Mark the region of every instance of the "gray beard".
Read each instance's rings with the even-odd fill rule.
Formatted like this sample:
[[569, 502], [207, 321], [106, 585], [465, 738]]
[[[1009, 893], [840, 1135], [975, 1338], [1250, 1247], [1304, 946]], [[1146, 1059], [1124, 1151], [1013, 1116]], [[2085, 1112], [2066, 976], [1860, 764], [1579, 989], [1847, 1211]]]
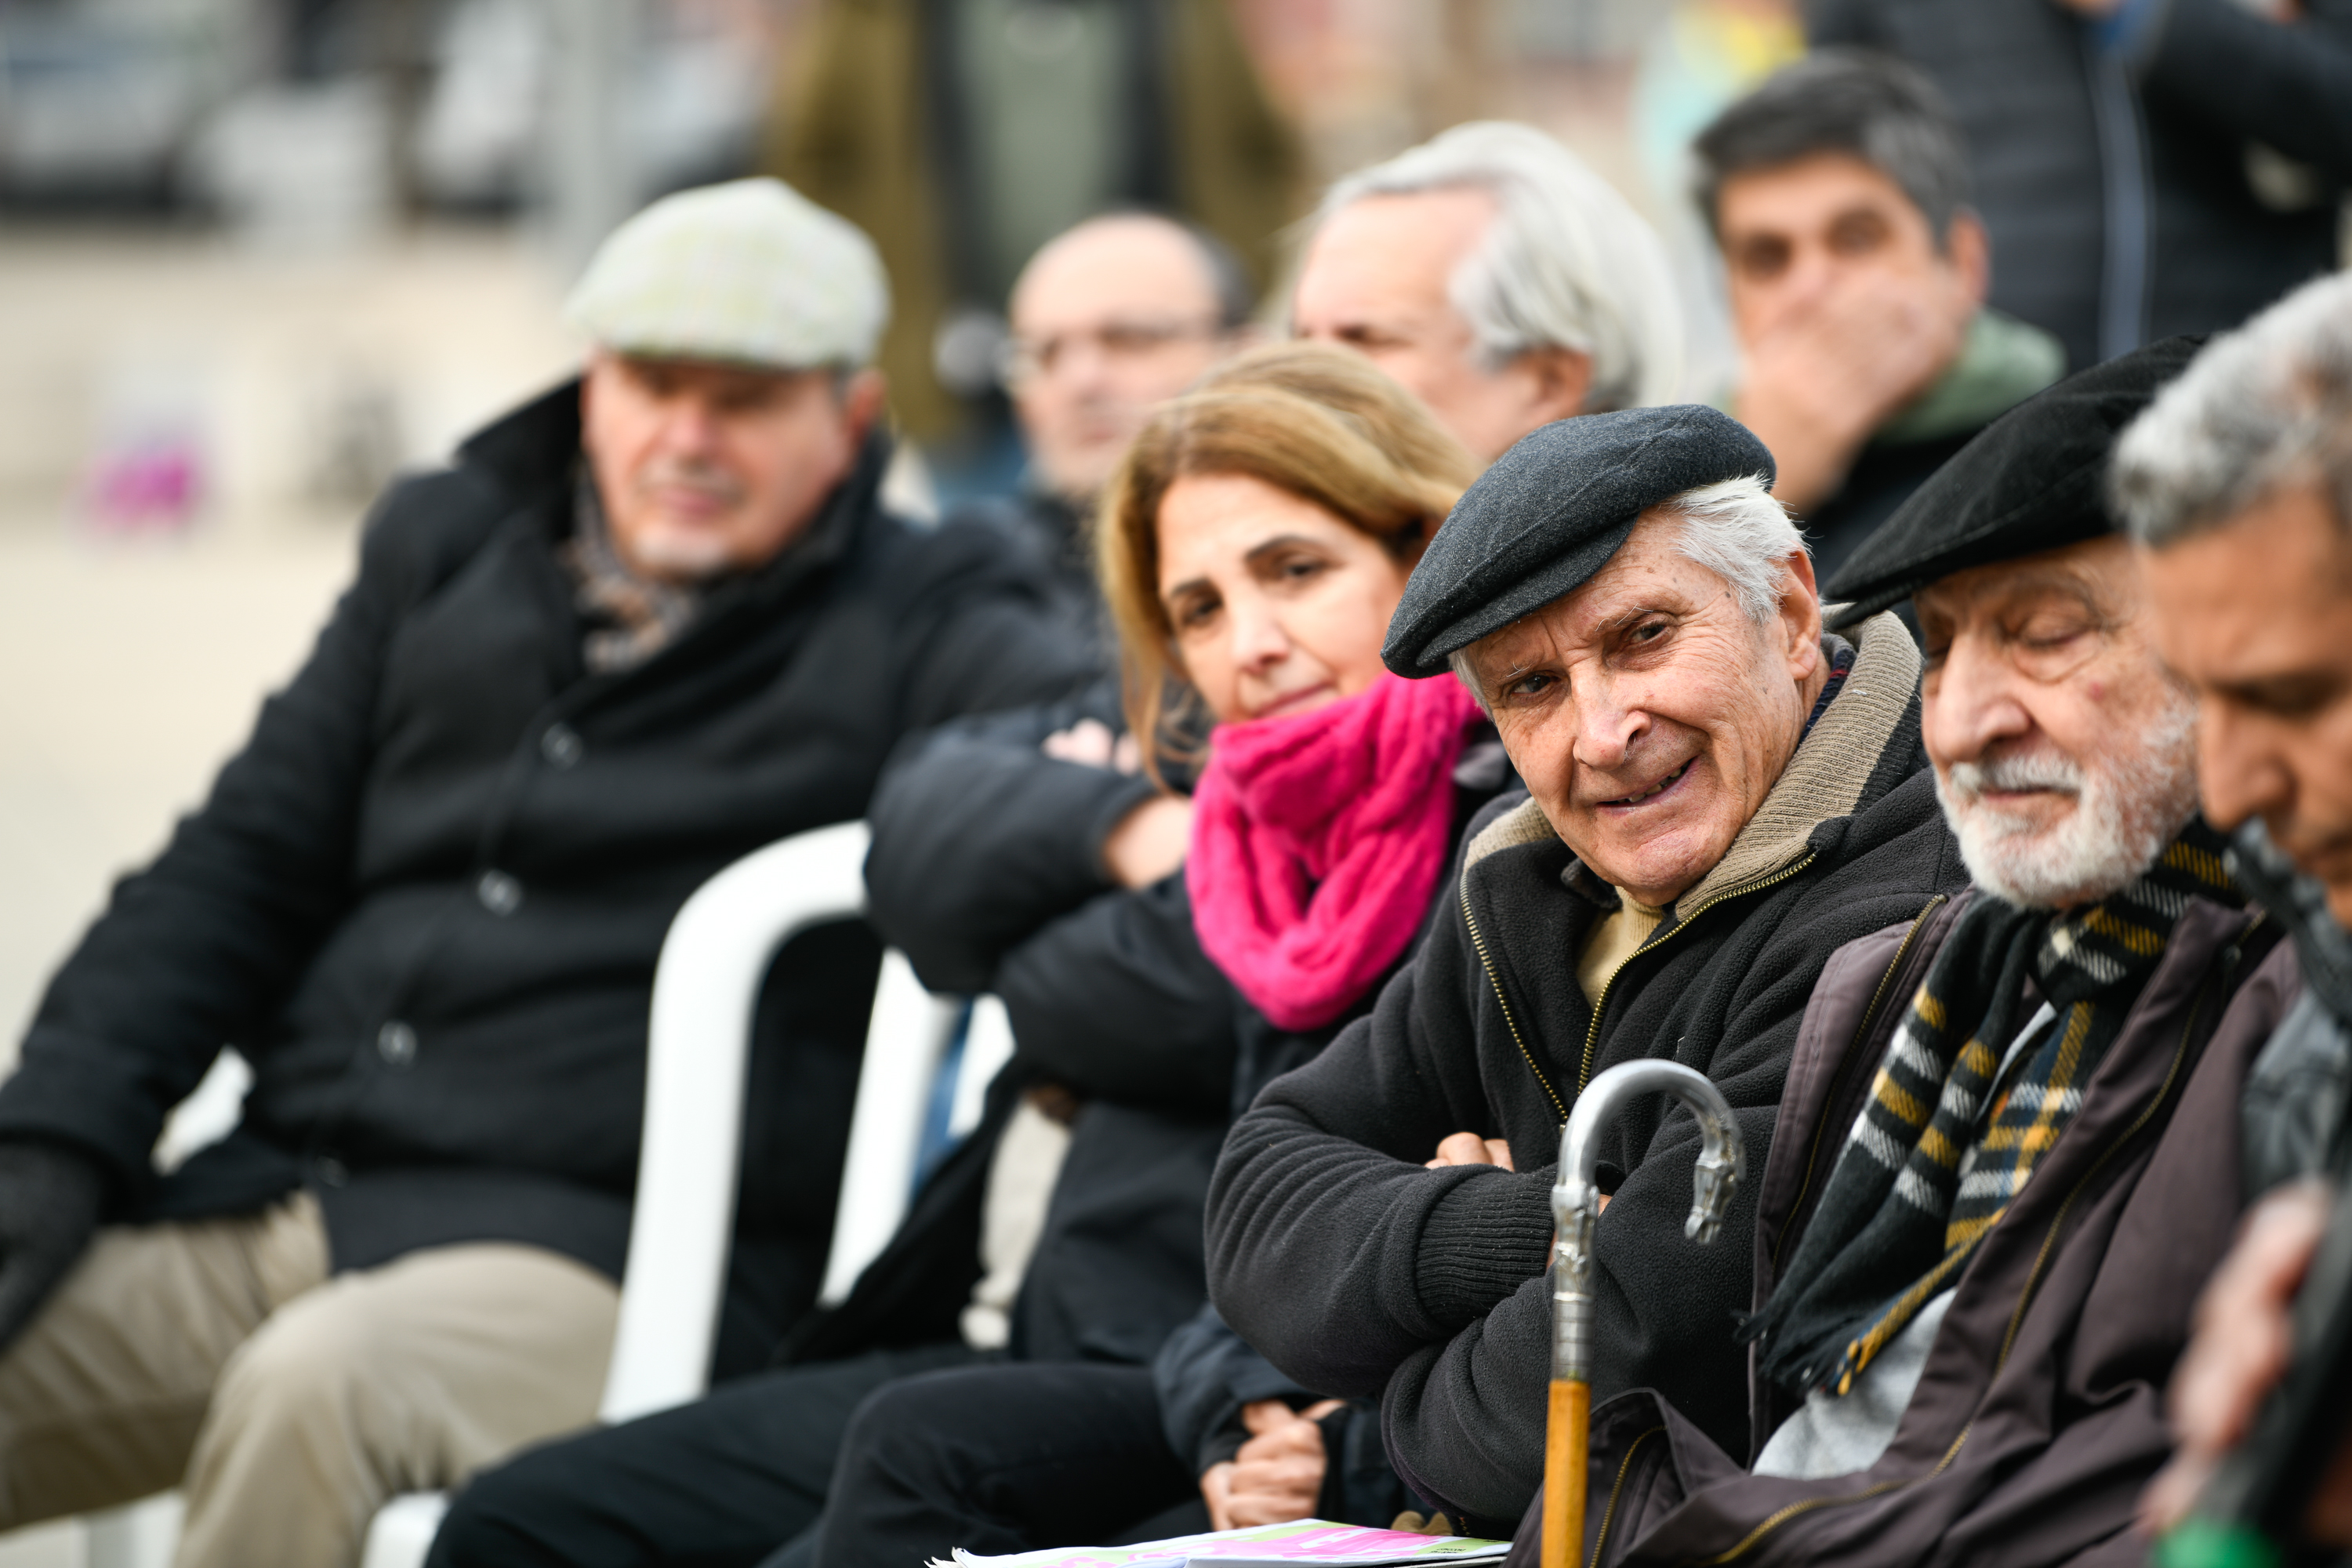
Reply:
[[[2126, 886], [2146, 870], [2198, 810], [2193, 703], [2184, 700], [2172, 703], [2130, 752], [2104, 755], [2095, 770], [2054, 751], [2043, 750], [1983, 763], [1956, 763], [1935, 772], [1937, 798], [1959, 843], [1964, 862], [1977, 885], [2020, 908], [2070, 908], [2105, 898]], [[2076, 808], [2053, 826], [2040, 830], [2028, 819], [1994, 810], [1982, 802], [1985, 792], [2041, 786], [2074, 794]]]

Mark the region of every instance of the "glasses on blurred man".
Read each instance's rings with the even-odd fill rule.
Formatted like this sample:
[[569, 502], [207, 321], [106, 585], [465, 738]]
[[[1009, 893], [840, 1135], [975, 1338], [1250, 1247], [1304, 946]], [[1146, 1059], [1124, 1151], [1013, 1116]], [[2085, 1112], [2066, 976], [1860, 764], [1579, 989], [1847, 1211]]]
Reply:
[[999, 351], [997, 371], [1003, 384], [1010, 391], [1068, 370], [1080, 353], [1088, 349], [1107, 361], [1132, 363], [1149, 360], [1179, 344], [1211, 340], [1226, 334], [1229, 330], [1212, 315], [1187, 318], [1151, 320], [1115, 320], [1097, 326], [1034, 338], [1019, 336], [1008, 338]]

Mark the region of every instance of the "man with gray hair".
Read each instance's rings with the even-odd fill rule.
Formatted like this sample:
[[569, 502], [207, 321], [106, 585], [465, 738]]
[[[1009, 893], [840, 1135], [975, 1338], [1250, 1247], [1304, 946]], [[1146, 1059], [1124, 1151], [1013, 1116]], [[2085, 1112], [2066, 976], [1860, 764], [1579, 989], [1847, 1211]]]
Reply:
[[[1470, 1534], [1508, 1534], [1538, 1488], [1544, 1443], [1550, 1179], [1561, 1122], [1592, 1076], [1622, 1061], [1669, 1058], [1708, 1074], [1734, 1105], [1753, 1161], [1763, 1159], [1805, 997], [1832, 951], [1956, 892], [1963, 877], [1922, 767], [1916, 647], [1892, 616], [1869, 618], [1851, 641], [1826, 634], [1803, 540], [1769, 493], [1772, 457], [1750, 433], [1714, 409], [1682, 405], [1554, 422], [1519, 443], [1467, 492], [1412, 574], [1383, 649], [1390, 669], [1415, 679], [1458, 673], [1489, 711], [1527, 791], [1507, 795], [1469, 826], [1456, 902], [1377, 1005], [1311, 1064], [1273, 1083], [1232, 1129], [1211, 1187], [1208, 1229], [1212, 1299], [1247, 1342], [1303, 1386], [1381, 1400], [1388, 1449], [1406, 1484]], [[1727, 1331], [1748, 1296], [1754, 1194], [1744, 1190], [1716, 1247], [1684, 1241], [1695, 1124], [1648, 1102], [1604, 1133], [1594, 1390], [1655, 1389], [1719, 1442], [1745, 1440], [1746, 1359]]]
[[1569, 416], [1655, 405], [1673, 397], [1682, 375], [1682, 330], [1666, 258], [1653, 231], [1622, 197], [1555, 140], [1523, 123], [1479, 122], [1457, 126], [1414, 149], [1334, 183], [1315, 216], [1291, 301], [1293, 332], [1359, 349], [1417, 396], [1477, 456], [1491, 460], [1538, 426]]
[[[2329, 1189], [2297, 1178], [2326, 1173], [2340, 1153], [2352, 1068], [2352, 273], [2314, 281], [2209, 347], [2119, 443], [2113, 479], [2116, 500], [2131, 523], [2157, 613], [2157, 644], [2199, 700], [2200, 784], [2208, 817], [2235, 833], [2243, 876], [2296, 942], [2305, 989], [2255, 1066], [2242, 1114], [2251, 1187], [2279, 1186], [2244, 1226], [2244, 1238], [2211, 1285], [2175, 1401], [2182, 1453], [2149, 1496], [2150, 1516], [2167, 1525], [2182, 1518], [2221, 1455], [2249, 1430], [2263, 1395], [2289, 1370], [2287, 1310], [2327, 1224]], [[2306, 1522], [2312, 1542], [2352, 1545], [2352, 1473], [2341, 1459], [2329, 1466]], [[2293, 1434], [2307, 1446], [2340, 1441], [2340, 1414], [2332, 1429]]]
[[[183, 1567], [355, 1564], [373, 1510], [394, 1491], [448, 1486], [519, 1447], [593, 1421], [614, 1328], [642, 1122], [648, 1002], [662, 935], [687, 896], [727, 863], [779, 837], [860, 816], [891, 747], [911, 728], [1058, 694], [1088, 662], [1045, 618], [1042, 573], [992, 528], [915, 529], [880, 510], [882, 380], [868, 365], [888, 307], [886, 279], [866, 237], [776, 182], [755, 179], [672, 195], [608, 238], [569, 306], [592, 347], [585, 372], [469, 438], [448, 468], [395, 484], [366, 524], [356, 577], [306, 663], [154, 863], [129, 878], [52, 982], [0, 1098], [0, 1529], [184, 1489]], [[719, 1376], [754, 1368], [816, 1290], [879, 948], [862, 925], [839, 924], [789, 946], [761, 996], [732, 1276], [714, 1359]], [[166, 1174], [150, 1162], [164, 1118], [228, 1042], [254, 1071], [236, 1131]]]

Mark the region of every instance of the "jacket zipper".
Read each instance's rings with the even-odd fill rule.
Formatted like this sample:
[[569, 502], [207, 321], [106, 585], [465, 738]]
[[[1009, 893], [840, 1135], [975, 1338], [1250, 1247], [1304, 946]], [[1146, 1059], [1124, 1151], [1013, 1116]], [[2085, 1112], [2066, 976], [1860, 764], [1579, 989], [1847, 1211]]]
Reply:
[[[2191, 1007], [2167, 1072], [2152, 1099], [2074, 1183], [2051, 1221], [2031, 1272], [2017, 1299], [1993, 1372], [1995, 1377], [2002, 1370], [2060, 1230], [2082, 1192], [2115, 1155], [2145, 1128], [2168, 1096], [2179, 1072], [2208, 994], [2201, 989]], [[1851, 1495], [1807, 1500], [1789, 1505], [1765, 1519], [1743, 1539], [1720, 1554], [1693, 1562], [1688, 1568], [1715, 1568], [1737, 1560], [1788, 1519], [1823, 1507], [1851, 1505], [1935, 1478], [1951, 1464], [1972, 1432], [1973, 1420], [1963, 1428], [1932, 1470], [1921, 1476], [1887, 1480]]]
[[1503, 1014], [1507, 1027], [1523, 1058], [1555, 1107], [1560, 1121], [1564, 1123], [1568, 1112], [1554, 1087], [1527, 1046], [1499, 982], [1490, 955], [1472, 911], [1465, 878], [1460, 891], [1460, 904], [1472, 942]]
[[1618, 1469], [1588, 1563], [1591, 1568], [1597, 1568], [1604, 1552], [1614, 1516], [1633, 1460], [1642, 1446], [1651, 1438], [1665, 1432], [1665, 1427], [1662, 1426], [1645, 1430], [1629, 1445]]
[[[1590, 1082], [1598, 1037], [1615, 980], [1637, 959], [1655, 951], [1694, 924], [1701, 914], [1729, 900], [1774, 886], [1801, 873], [1816, 860], [1819, 851], [1810, 850], [1799, 860], [1779, 870], [1728, 889], [1703, 902], [1664, 931], [1657, 934], [1633, 953], [1609, 976], [1593, 1005], [1582, 1053], [1577, 1088], [1580, 1094]], [[1489, 966], [1489, 978], [1500, 994], [1500, 988]]]
[[[1934, 894], [1911, 924], [1874, 993], [1848, 1049], [1849, 1065], [1854, 1050], [1865, 1041], [1888, 989], [1931, 914], [1948, 900], [1947, 894]], [[1822, 1141], [1829, 1124], [1827, 1115], [1816, 1128], [1804, 1169], [1804, 1177], [1789, 1212], [1793, 1216], [1802, 1206], [1817, 1167]], [[1830, 1087], [1826, 1106], [1833, 1108], [1848, 1066], [1843, 1065]], [[1777, 1269], [1790, 1236], [1785, 1232], [1775, 1243], [1772, 1257]]]

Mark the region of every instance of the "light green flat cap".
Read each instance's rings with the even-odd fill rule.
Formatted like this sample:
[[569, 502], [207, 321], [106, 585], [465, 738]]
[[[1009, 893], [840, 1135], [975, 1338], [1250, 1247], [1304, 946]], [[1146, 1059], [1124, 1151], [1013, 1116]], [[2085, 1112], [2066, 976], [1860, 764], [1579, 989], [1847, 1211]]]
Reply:
[[784, 370], [870, 363], [889, 312], [888, 282], [875, 246], [861, 230], [772, 178], [751, 178], [681, 192], [654, 203], [622, 225], [604, 242], [566, 304], [565, 318], [602, 347], [623, 353], [717, 361]]

